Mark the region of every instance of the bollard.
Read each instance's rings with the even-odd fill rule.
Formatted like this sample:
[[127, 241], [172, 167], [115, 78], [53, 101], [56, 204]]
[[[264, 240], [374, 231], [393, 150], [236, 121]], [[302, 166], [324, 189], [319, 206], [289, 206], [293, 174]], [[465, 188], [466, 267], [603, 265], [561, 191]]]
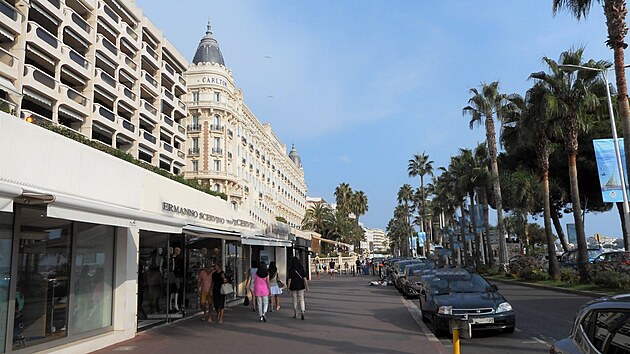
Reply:
[[[460, 346], [459, 331], [458, 327], [455, 327], [453, 330], [453, 354], [460, 354]], [[456, 322], [459, 323], [459, 321]]]

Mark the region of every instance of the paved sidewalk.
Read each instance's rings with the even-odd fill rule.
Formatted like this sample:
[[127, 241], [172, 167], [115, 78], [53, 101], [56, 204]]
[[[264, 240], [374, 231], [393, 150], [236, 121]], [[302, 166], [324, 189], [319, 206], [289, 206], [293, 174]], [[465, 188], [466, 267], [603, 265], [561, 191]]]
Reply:
[[268, 314], [268, 323], [262, 323], [250, 307], [237, 306], [226, 309], [224, 324], [202, 322], [198, 316], [172, 324], [159, 327], [140, 333], [134, 339], [111, 346], [95, 353], [108, 353], [126, 351], [137, 353], [254, 353], [258, 354], [271, 353], [418, 353], [437, 354], [450, 352], [439, 342], [431, 340], [414, 319], [396, 291], [393, 287], [368, 286], [369, 281], [376, 279], [371, 276], [339, 275], [336, 280], [324, 279], [311, 281], [310, 292], [306, 293], [306, 317], [304, 321], [292, 318], [293, 313], [290, 295], [286, 292], [281, 297], [281, 309]]

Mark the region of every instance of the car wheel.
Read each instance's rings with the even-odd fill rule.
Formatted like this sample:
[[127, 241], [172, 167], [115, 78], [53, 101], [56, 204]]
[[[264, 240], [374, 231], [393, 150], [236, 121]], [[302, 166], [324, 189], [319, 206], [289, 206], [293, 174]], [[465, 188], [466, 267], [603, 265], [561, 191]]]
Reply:
[[508, 327], [504, 329], [503, 330], [504, 333], [514, 333], [515, 329], [515, 326], [512, 326]]
[[437, 322], [436, 316], [433, 316], [432, 319], [433, 328], [435, 336], [440, 336], [444, 334], [445, 334], [445, 330], [439, 327], [438, 320]]

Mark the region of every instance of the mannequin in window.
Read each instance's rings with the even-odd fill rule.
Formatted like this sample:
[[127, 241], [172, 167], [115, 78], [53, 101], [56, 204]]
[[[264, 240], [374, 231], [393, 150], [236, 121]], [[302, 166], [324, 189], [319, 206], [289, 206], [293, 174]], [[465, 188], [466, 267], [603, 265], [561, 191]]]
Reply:
[[169, 301], [169, 310], [173, 310], [180, 311], [179, 302], [179, 295], [180, 285], [183, 268], [179, 261], [184, 257], [180, 256], [181, 252], [181, 248], [177, 247], [172, 248], [173, 251], [169, 258], [168, 267], [168, 272], [169, 294], [170, 294]]

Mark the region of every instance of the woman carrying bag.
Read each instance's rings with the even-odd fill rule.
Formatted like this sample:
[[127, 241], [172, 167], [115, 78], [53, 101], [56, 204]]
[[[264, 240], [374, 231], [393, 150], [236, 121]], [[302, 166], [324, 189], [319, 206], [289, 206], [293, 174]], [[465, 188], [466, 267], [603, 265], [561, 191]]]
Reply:
[[292, 318], [297, 318], [298, 308], [299, 307], [301, 320], [304, 320], [305, 307], [304, 296], [305, 292], [309, 290], [307, 276], [305, 271], [297, 257], [291, 257], [291, 267], [288, 273], [288, 283], [287, 285], [292, 294], [294, 314]]
[[285, 286], [279, 278], [278, 270], [275, 261], [271, 261], [269, 268], [269, 274], [271, 293], [270, 304], [272, 313], [275, 308], [276, 311], [280, 309], [279, 297], [282, 293], [282, 288]]
[[269, 277], [269, 273], [265, 262], [261, 261], [258, 266], [258, 268], [254, 276], [254, 280], [253, 293], [256, 299], [258, 311], [260, 318], [260, 322], [267, 322], [266, 315], [268, 308], [268, 300], [271, 292], [270, 287]]

